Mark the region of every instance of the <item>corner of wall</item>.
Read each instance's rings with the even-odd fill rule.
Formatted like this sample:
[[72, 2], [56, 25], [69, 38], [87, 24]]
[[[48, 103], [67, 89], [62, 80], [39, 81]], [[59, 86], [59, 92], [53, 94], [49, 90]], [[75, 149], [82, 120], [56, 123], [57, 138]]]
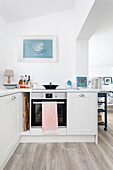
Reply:
[[1, 16], [0, 17], [0, 87], [3, 82], [3, 73], [5, 69], [6, 65], [6, 57], [7, 59], [6, 54], [7, 49], [6, 51], [7, 46], [6, 43], [6, 38], [7, 30], [6, 32], [7, 28], [7, 24]]

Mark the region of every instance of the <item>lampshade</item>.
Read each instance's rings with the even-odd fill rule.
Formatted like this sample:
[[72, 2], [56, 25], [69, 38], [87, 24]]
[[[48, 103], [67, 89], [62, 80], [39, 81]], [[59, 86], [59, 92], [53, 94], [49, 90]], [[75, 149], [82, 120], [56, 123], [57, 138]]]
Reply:
[[14, 77], [14, 73], [13, 70], [6, 69], [4, 73], [4, 76], [10, 77]]

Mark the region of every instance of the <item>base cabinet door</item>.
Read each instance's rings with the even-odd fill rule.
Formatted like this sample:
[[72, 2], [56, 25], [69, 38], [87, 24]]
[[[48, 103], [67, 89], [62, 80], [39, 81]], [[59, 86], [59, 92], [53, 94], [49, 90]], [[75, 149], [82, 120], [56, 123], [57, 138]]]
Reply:
[[10, 158], [10, 154], [12, 150], [15, 146], [19, 140], [19, 101], [18, 94], [14, 95], [10, 95], [5, 97], [1, 97], [0, 100], [0, 167], [2, 167], [5, 162], [8, 158], [8, 155]]
[[68, 93], [67, 96], [67, 133], [70, 135], [95, 135], [97, 132], [97, 94], [95, 93]]

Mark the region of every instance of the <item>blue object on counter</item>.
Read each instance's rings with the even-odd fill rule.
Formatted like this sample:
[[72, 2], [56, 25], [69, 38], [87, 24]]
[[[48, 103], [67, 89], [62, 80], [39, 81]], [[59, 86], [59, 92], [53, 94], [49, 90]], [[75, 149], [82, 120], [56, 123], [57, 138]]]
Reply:
[[69, 80], [68, 79], [66, 86], [66, 88], [72, 88], [72, 82]]

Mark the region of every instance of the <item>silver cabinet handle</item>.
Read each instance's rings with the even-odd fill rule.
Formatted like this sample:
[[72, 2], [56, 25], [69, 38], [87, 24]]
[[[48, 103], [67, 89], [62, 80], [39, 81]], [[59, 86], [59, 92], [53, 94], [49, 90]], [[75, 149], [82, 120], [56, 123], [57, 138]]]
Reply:
[[11, 100], [15, 100], [16, 98], [17, 97], [13, 96], [12, 95]]
[[84, 94], [80, 94], [79, 97], [84, 97], [85, 95]]

